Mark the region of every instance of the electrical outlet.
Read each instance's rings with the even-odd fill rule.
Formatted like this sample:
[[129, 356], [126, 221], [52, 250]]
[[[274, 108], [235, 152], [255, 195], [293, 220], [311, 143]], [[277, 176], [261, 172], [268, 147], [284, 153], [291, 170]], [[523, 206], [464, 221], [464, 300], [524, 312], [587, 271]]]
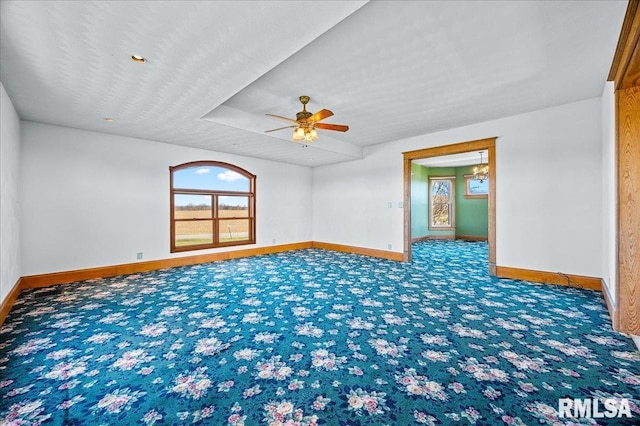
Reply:
[[276, 239], [272, 239], [272, 244], [276, 245], [274, 244], [276, 244]]
[[403, 208], [403, 202], [398, 202], [398, 208]]
[[388, 250], [392, 250], [392, 244], [388, 244]]
[[137, 260], [142, 260], [143, 258], [143, 252], [138, 252], [137, 255]]
[[388, 204], [387, 202], [388, 208], [392, 208], [393, 207], [393, 203], [392, 202], [388, 202]]

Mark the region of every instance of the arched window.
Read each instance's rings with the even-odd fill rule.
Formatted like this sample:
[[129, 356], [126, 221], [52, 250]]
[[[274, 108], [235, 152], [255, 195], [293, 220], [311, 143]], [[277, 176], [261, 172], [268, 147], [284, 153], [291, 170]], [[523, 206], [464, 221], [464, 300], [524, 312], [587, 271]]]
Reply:
[[212, 161], [197, 161], [170, 167], [170, 184], [171, 252], [193, 250], [255, 243], [255, 182], [256, 176], [241, 168], [230, 164]]

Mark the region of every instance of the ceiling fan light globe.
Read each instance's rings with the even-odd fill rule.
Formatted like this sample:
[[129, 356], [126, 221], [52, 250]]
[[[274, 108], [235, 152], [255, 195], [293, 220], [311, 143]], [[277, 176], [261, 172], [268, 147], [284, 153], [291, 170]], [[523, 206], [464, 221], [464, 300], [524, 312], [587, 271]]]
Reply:
[[293, 133], [293, 140], [295, 141], [299, 141], [304, 139], [305, 135], [304, 129], [300, 127], [299, 127], [295, 129]]

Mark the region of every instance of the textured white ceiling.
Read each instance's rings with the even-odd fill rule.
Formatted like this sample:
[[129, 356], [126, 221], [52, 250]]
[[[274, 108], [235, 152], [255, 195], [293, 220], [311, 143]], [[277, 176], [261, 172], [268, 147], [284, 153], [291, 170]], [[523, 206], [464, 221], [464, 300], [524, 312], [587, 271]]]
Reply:
[[475, 151], [463, 153], [413, 160], [413, 163], [428, 167], [457, 167], [480, 164], [480, 152], [482, 152], [482, 163], [488, 163], [488, 150], [482, 150], [480, 151]]
[[[313, 2], [271, 1], [161, 2], [5, 1], [0, 2], [0, 78], [23, 119], [310, 166], [329, 164], [360, 158], [366, 146], [544, 108], [600, 95], [611, 63], [626, 6], [626, 1], [440, 2], [435, 1]], [[350, 125], [349, 133], [322, 132], [316, 144], [305, 149], [289, 140], [289, 130], [266, 135], [260, 131], [281, 126], [279, 121], [264, 119], [265, 112], [292, 117], [301, 109], [298, 95], [311, 95], [310, 111], [328, 108], [336, 114], [325, 122]], [[131, 62], [130, 54], [144, 55], [149, 63], [142, 65]], [[116, 118], [113, 123], [104, 122], [104, 117]]]

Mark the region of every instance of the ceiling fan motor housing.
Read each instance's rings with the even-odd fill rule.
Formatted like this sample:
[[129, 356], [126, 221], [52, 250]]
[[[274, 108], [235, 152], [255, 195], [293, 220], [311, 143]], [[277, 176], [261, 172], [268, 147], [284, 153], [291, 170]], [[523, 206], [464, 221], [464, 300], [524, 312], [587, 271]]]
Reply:
[[296, 114], [296, 117], [297, 121], [301, 121], [303, 122], [305, 121], [313, 114], [307, 111], [301, 111]]
[[296, 116], [297, 121], [306, 121], [310, 116], [311, 118], [312, 114], [306, 110], [306, 104], [310, 101], [310, 97], [305, 95], [303, 95], [299, 97], [300, 102], [303, 104], [303, 110], [297, 113]]

